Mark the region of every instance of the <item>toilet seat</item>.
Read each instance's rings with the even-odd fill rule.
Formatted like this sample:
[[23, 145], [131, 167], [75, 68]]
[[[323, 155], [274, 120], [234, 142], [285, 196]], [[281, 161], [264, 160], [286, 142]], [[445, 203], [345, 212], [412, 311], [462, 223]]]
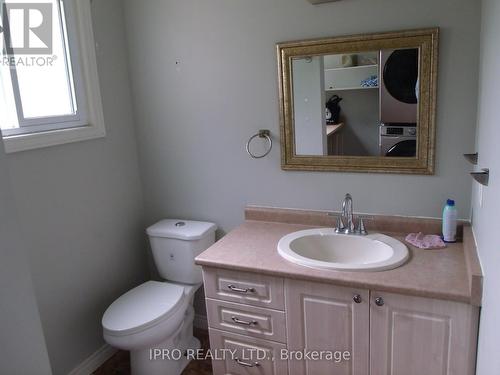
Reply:
[[104, 315], [102, 321], [104, 332], [109, 335], [118, 336], [124, 336], [140, 332], [157, 324], [167, 319], [177, 312], [185, 299], [185, 289], [183, 286], [165, 282], [149, 281], [131, 290], [120, 297], [108, 307]]

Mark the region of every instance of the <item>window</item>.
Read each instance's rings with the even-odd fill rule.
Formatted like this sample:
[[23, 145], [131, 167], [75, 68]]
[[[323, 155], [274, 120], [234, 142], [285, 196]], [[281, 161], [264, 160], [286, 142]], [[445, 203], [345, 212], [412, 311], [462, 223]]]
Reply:
[[97, 72], [90, 8], [90, 0], [23, 0], [0, 0], [2, 13], [0, 79], [0, 127], [7, 152], [11, 152], [100, 137], [105, 135]]

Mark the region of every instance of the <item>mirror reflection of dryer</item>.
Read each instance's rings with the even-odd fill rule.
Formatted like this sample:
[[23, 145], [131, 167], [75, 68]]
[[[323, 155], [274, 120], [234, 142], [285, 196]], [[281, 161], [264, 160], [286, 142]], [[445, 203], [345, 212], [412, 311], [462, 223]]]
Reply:
[[411, 124], [389, 124], [391, 125], [381, 124], [380, 129], [380, 140], [379, 144], [380, 148], [380, 156], [395, 157], [416, 157], [417, 143], [417, 132], [416, 123]]
[[416, 124], [418, 111], [419, 55], [419, 51], [416, 47], [409, 49], [385, 50], [380, 50], [380, 122], [385, 124], [392, 123], [397, 123]]

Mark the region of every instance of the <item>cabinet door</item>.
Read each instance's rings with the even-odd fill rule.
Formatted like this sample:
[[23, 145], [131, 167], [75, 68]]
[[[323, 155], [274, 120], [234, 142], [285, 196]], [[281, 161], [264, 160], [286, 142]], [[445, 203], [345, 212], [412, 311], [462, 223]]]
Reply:
[[[369, 291], [302, 281], [286, 280], [285, 284], [288, 346], [289, 351], [296, 351], [310, 353], [323, 353], [323, 359], [294, 357], [289, 360], [289, 375], [321, 375], [325, 374], [346, 375], [367, 375], [369, 362]], [[349, 360], [338, 361], [325, 355], [331, 353], [335, 356], [347, 350], [350, 354]], [[353, 298], [357, 295], [361, 298], [356, 303]]]
[[371, 296], [370, 329], [370, 359], [371, 375], [474, 375], [478, 317], [478, 309], [470, 305], [448, 301], [438, 300], [379, 292], [372, 292]]
[[[213, 374], [216, 375], [287, 375], [288, 371], [287, 366], [287, 362], [279, 360], [282, 351], [286, 349], [285, 345], [277, 343], [222, 331], [210, 328], [209, 330], [211, 350], [219, 354], [212, 360]], [[220, 355], [225, 352], [224, 356]]]

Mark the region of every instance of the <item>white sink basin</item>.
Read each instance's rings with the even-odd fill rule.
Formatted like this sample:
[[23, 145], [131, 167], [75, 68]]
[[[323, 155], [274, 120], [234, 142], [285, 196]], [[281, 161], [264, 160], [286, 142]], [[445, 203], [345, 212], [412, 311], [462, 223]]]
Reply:
[[314, 268], [349, 271], [381, 271], [396, 268], [403, 264], [409, 257], [408, 248], [401, 242], [391, 237], [381, 234], [372, 234], [364, 236], [337, 234], [334, 229], [326, 228], [299, 231], [286, 235], [278, 242], [278, 251], [281, 256], [290, 261], [300, 265]]

